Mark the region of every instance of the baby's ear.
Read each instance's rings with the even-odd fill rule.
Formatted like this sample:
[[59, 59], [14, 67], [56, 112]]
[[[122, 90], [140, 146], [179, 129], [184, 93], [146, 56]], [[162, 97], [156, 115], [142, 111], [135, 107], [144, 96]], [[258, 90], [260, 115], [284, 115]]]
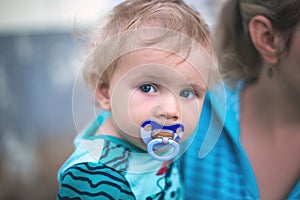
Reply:
[[101, 79], [100, 79], [94, 84], [95, 92], [95, 96], [100, 106], [103, 110], [107, 110], [109, 111], [111, 107], [110, 104], [110, 98], [109, 89], [109, 85], [106, 83]]

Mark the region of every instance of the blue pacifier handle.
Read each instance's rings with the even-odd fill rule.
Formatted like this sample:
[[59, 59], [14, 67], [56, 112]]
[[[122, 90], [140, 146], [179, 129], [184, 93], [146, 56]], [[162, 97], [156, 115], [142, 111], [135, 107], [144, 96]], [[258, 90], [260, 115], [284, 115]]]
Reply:
[[[147, 146], [147, 150], [150, 156], [151, 156], [157, 160], [161, 161], [165, 161], [173, 159], [178, 153], [179, 151], [179, 144], [173, 140], [172, 139], [159, 137], [159, 138], [154, 139], [149, 142]], [[165, 156], [160, 156], [154, 153], [153, 148], [153, 147], [158, 144], [166, 144], [170, 145], [174, 147], [174, 149], [169, 155]]]

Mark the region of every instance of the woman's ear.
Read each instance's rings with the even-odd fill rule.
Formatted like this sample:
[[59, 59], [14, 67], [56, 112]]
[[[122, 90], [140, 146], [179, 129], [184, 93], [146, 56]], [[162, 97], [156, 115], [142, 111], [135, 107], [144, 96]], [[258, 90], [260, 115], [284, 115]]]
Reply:
[[271, 22], [270, 21], [270, 20], [263, 16], [259, 15], [257, 15], [252, 18], [249, 24], [249, 31], [253, 44], [262, 56], [266, 62], [271, 64], [275, 64], [277, 63], [279, 59], [280, 47], [280, 40], [279, 35], [275, 32]]
[[95, 92], [95, 96], [100, 106], [103, 110], [110, 110], [111, 108], [110, 102], [109, 85], [106, 83], [101, 79], [101, 78], [93, 82]]

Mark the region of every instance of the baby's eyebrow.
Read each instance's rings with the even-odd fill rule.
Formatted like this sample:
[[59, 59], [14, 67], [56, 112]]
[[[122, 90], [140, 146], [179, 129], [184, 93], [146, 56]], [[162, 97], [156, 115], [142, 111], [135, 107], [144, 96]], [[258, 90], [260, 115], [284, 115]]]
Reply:
[[203, 85], [195, 84], [190, 84], [191, 87], [195, 90], [201, 92], [206, 92], [207, 90], [207, 86], [205, 85], [201, 86]]

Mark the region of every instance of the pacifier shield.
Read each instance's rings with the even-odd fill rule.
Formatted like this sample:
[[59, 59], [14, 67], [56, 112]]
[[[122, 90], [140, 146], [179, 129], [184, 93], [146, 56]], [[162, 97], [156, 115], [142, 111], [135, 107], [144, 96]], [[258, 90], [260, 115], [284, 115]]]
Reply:
[[[184, 126], [181, 124], [176, 124], [168, 126], [165, 126], [151, 120], [146, 120], [141, 126], [140, 134], [143, 141], [147, 146], [147, 150], [149, 154], [150, 155], [154, 158], [158, 160], [164, 161], [169, 160], [173, 158], [178, 154], [179, 150], [179, 145], [178, 143], [180, 139], [181, 139], [184, 132]], [[169, 148], [171, 145], [174, 149], [169, 155], [165, 156], [160, 156], [154, 153], [155, 150], [163, 150]]]

